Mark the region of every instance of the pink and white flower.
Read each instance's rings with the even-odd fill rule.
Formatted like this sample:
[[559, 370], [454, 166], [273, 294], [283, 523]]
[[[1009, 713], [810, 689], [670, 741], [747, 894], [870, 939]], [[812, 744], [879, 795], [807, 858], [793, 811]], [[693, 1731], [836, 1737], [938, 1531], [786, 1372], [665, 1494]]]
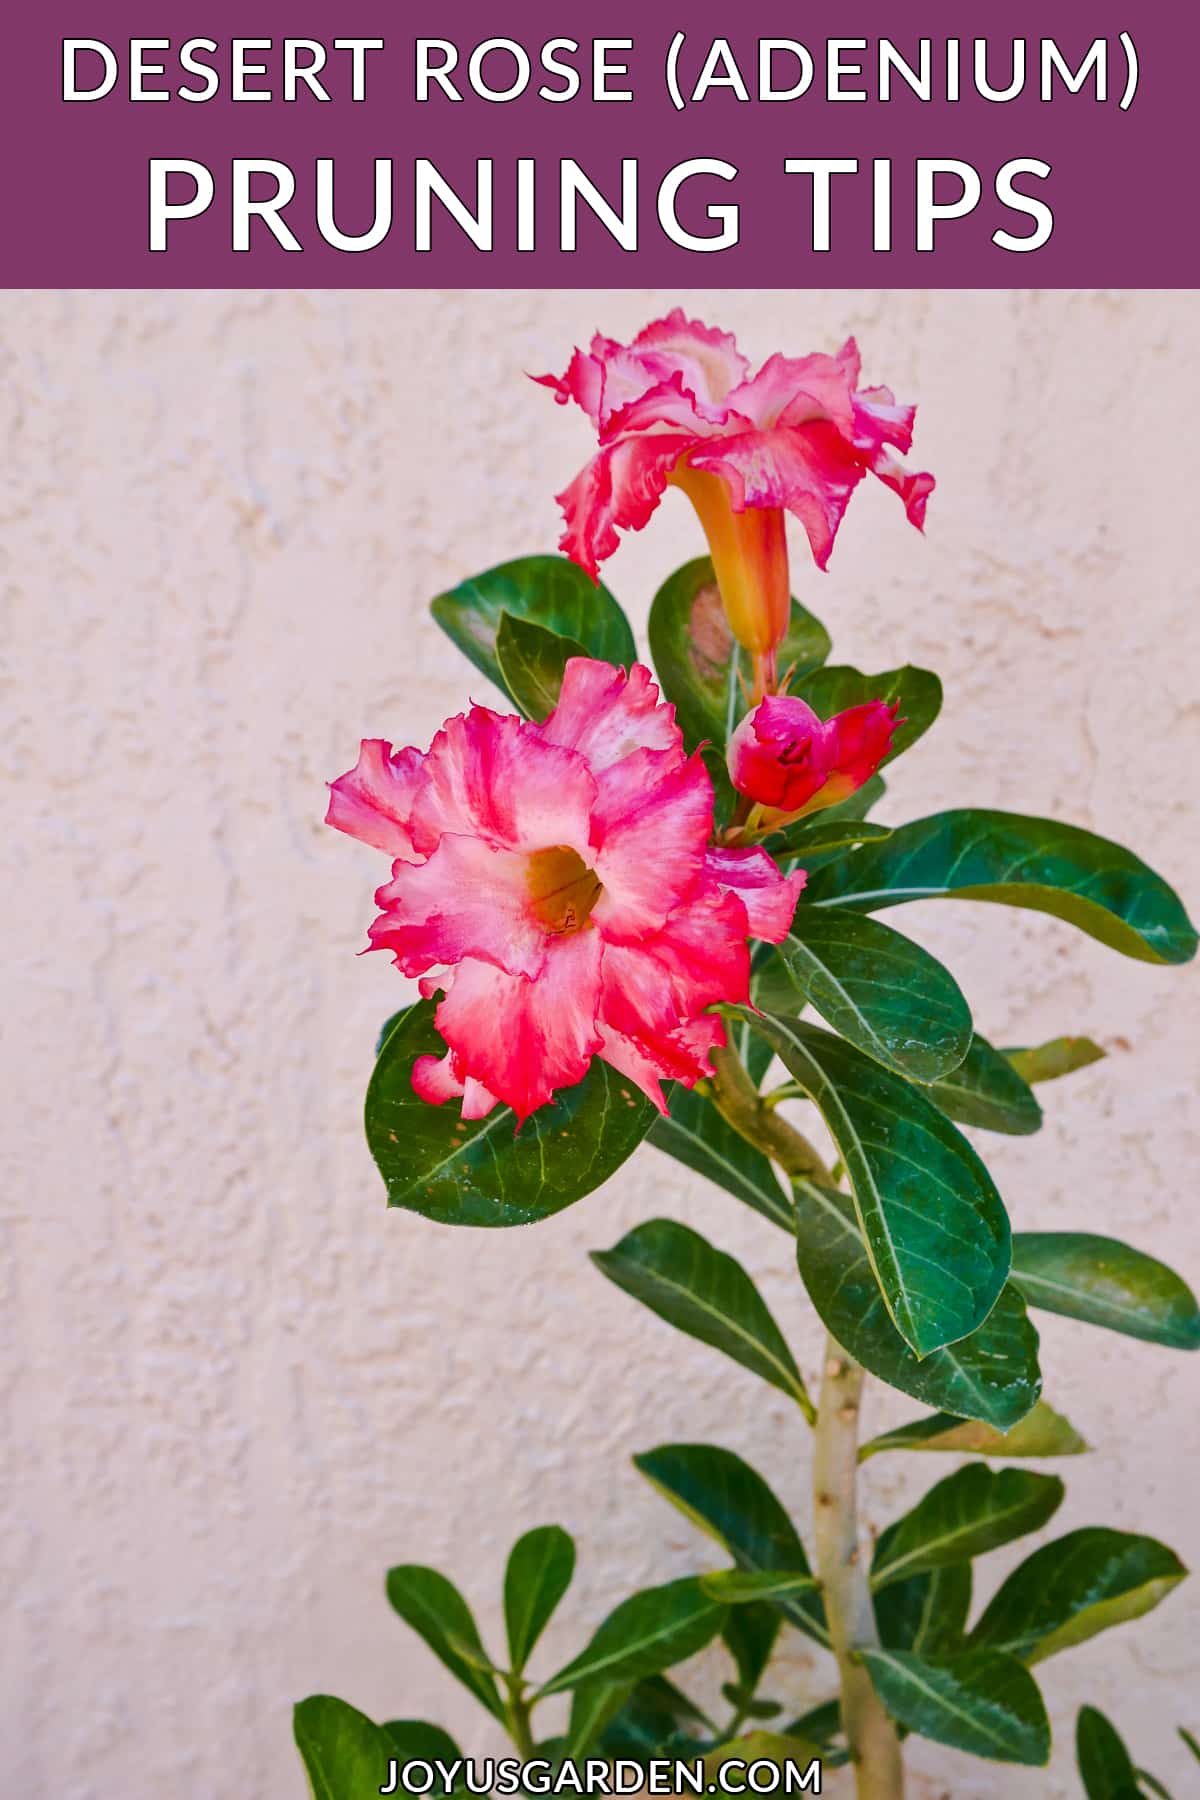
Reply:
[[789, 601], [784, 512], [800, 519], [819, 567], [825, 568], [850, 495], [868, 470], [899, 494], [910, 522], [921, 528], [933, 477], [908, 471], [894, 453], [910, 449], [916, 407], [898, 403], [887, 387], [859, 389], [860, 357], [853, 338], [834, 356], [817, 353], [795, 359], [775, 353], [754, 375], [731, 335], [690, 320], [678, 309], [644, 328], [627, 346], [597, 334], [586, 352], [577, 348], [564, 375], [534, 378], [553, 389], [559, 402], [576, 401], [597, 431], [599, 451], [558, 498], [567, 523], [560, 547], [592, 576], [618, 545], [620, 531], [644, 527], [669, 484], [681, 487], [694, 502], [707, 536], [722, 597], [735, 634], [756, 656], [769, 656], [787, 632]]
[[619, 1069], [665, 1112], [662, 1079], [691, 1084], [711, 1071], [710, 1052], [725, 1042], [722, 1022], [708, 1007], [748, 999], [748, 935], [780, 942], [790, 924], [804, 874], [784, 875], [762, 849], [712, 850], [713, 788], [699, 756], [687, 757], [671, 705], [662, 704], [649, 672], [576, 657], [567, 664], [558, 705], [542, 725], [476, 707], [445, 722], [427, 752], [364, 740], [356, 767], [332, 783], [327, 822], [392, 856], [392, 878], [375, 894], [380, 914], [369, 929], [370, 948], [387, 949], [427, 997], [442, 990], [435, 1021], [448, 1047], [445, 1057], [418, 1059], [413, 1087], [431, 1103], [461, 1096], [465, 1118], [481, 1118], [502, 1100], [522, 1118], [583, 1077], [597, 1055]]
[[727, 766], [735, 789], [769, 811], [794, 816], [832, 806], [848, 798], [870, 778], [889, 751], [897, 722], [898, 705], [875, 700], [852, 707], [824, 722], [801, 698], [774, 694], [763, 699], [737, 726], [727, 745]]

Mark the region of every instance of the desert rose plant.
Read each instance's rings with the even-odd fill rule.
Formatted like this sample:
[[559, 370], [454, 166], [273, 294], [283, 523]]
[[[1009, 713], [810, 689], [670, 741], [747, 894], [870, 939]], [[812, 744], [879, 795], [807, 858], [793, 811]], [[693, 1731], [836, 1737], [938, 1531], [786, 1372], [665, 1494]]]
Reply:
[[[1048, 1522], [1064, 1497], [1060, 1477], [1027, 1466], [1086, 1448], [1043, 1393], [1032, 1307], [1179, 1351], [1200, 1345], [1200, 1314], [1185, 1282], [1150, 1254], [1087, 1229], [1014, 1233], [987, 1166], [962, 1131], [1031, 1134], [1043, 1120], [1036, 1088], [1102, 1054], [1086, 1037], [1001, 1049], [980, 1033], [956, 981], [933, 956], [875, 915], [918, 898], [972, 899], [1047, 912], [1122, 954], [1155, 965], [1188, 962], [1197, 937], [1171, 887], [1131, 852], [1070, 825], [968, 806], [895, 826], [875, 820], [886, 766], [929, 730], [941, 705], [937, 675], [911, 666], [871, 674], [830, 662], [826, 629], [790, 596], [785, 515], [795, 516], [823, 568], [857, 483], [878, 477], [920, 527], [934, 480], [906, 468], [915, 409], [860, 381], [858, 351], [771, 358], [753, 375], [731, 337], [673, 313], [625, 344], [598, 337], [547, 385], [591, 422], [596, 453], [561, 495], [566, 557], [534, 556], [488, 570], [432, 601], [440, 627], [507, 699], [504, 711], [477, 705], [446, 722], [426, 751], [367, 739], [352, 770], [333, 782], [328, 820], [386, 858], [368, 942], [419, 983], [419, 997], [385, 1026], [366, 1098], [366, 1135], [393, 1205], [444, 1223], [486, 1228], [534, 1224], [589, 1195], [647, 1141], [769, 1220], [829, 1336], [815, 1395], [749, 1275], [727, 1254], [678, 1222], [651, 1218], [593, 1258], [600, 1272], [668, 1323], [732, 1358], [744, 1408], [756, 1377], [795, 1401], [797, 1452], [811, 1467], [812, 1521], [808, 1543], [756, 1470], [718, 1445], [659, 1445], [634, 1458], [639, 1472], [719, 1547], [728, 1564], [624, 1598], [567, 1666], [533, 1680], [525, 1663], [572, 1573], [574, 1547], [558, 1527], [538, 1527], [518, 1543], [505, 1578], [508, 1659], [483, 1647], [468, 1605], [444, 1575], [411, 1563], [390, 1571], [389, 1600], [514, 1740], [558, 1770], [583, 1758], [691, 1754], [712, 1770], [735, 1754], [851, 1768], [859, 1800], [902, 1795], [904, 1737], [915, 1732], [961, 1752], [1026, 1765], [1046, 1763], [1051, 1737], [1034, 1666], [1164, 1600], [1186, 1571], [1157, 1539], [1095, 1524], [1037, 1548], [972, 1615], [973, 1561]], [[342, 1702], [318, 1696], [297, 1708], [296, 1734], [317, 1793], [341, 1797], [387, 1786], [390, 1760], [457, 1758], [441, 1729], [413, 1719], [378, 1727]], [[598, 570], [626, 530], [644, 527], [670, 487], [693, 502], [710, 550], [667, 580], [649, 610], [650, 671]], [[858, 1524], [859, 1471], [882, 1453], [972, 1455], [869, 1545]], [[772, 1683], [770, 1658], [782, 1629], [800, 1631], [830, 1654], [828, 1691], [801, 1698]], [[728, 1717], [713, 1721], [666, 1673], [715, 1638], [729, 1654]], [[925, 1409], [899, 1428], [862, 1443], [859, 1418], [869, 1377], [898, 1389]], [[547, 1743], [532, 1724], [540, 1700], [570, 1694], [567, 1732]], [[836, 1150], [831, 1167], [802, 1131], [814, 1108]]]

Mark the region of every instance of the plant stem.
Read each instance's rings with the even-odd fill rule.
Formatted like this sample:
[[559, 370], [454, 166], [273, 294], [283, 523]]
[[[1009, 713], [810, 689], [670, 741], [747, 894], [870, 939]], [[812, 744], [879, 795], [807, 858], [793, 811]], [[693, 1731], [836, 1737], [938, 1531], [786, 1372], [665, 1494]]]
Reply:
[[[903, 1768], [896, 1730], [855, 1651], [879, 1644], [866, 1569], [860, 1556], [857, 1521], [858, 1437], [864, 1370], [830, 1337], [827, 1344], [814, 1437], [813, 1478], [814, 1512], [814, 1558], [840, 1678], [842, 1723], [855, 1768], [857, 1800], [903, 1800]], [[740, 1135], [775, 1161], [788, 1177], [835, 1185], [834, 1177], [810, 1142], [761, 1097], [734, 1052], [726, 1049], [714, 1052], [710, 1093], [719, 1111]]]
[[508, 1692], [505, 1707], [505, 1720], [508, 1731], [522, 1761], [529, 1761], [536, 1752], [530, 1723], [531, 1707], [525, 1696], [525, 1684], [516, 1677], [507, 1679]]

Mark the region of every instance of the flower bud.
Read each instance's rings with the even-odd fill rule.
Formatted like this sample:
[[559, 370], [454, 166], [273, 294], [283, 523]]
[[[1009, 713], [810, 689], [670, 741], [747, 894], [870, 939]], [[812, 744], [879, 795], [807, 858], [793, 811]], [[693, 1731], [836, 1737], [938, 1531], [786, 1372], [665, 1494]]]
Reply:
[[729, 740], [726, 763], [736, 790], [773, 813], [795, 817], [843, 802], [869, 779], [888, 753], [897, 721], [898, 705], [875, 700], [850, 708], [825, 722], [801, 699], [786, 695], [765, 697], [741, 722]]

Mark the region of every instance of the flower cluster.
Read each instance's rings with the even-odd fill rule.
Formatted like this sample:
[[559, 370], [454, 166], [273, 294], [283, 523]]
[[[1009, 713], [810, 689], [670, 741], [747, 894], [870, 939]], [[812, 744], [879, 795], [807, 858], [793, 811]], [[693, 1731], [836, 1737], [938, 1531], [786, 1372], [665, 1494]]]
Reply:
[[788, 930], [804, 874], [783, 874], [762, 848], [713, 848], [713, 789], [699, 755], [686, 755], [681, 733], [648, 672], [576, 657], [567, 663], [558, 705], [542, 725], [478, 707], [446, 722], [427, 752], [364, 740], [356, 767], [333, 783], [327, 822], [393, 857], [391, 880], [379, 889], [369, 945], [390, 951], [404, 974], [419, 977], [423, 995], [443, 992], [435, 1017], [447, 1055], [419, 1059], [412, 1075], [417, 1092], [433, 1103], [461, 1095], [464, 1118], [479, 1118], [503, 1100], [522, 1118], [583, 1077], [597, 1055], [616, 1067], [664, 1110], [662, 1080], [691, 1084], [711, 1070], [710, 1053], [724, 1042], [724, 1026], [711, 1005], [749, 999], [749, 935], [778, 943]]

